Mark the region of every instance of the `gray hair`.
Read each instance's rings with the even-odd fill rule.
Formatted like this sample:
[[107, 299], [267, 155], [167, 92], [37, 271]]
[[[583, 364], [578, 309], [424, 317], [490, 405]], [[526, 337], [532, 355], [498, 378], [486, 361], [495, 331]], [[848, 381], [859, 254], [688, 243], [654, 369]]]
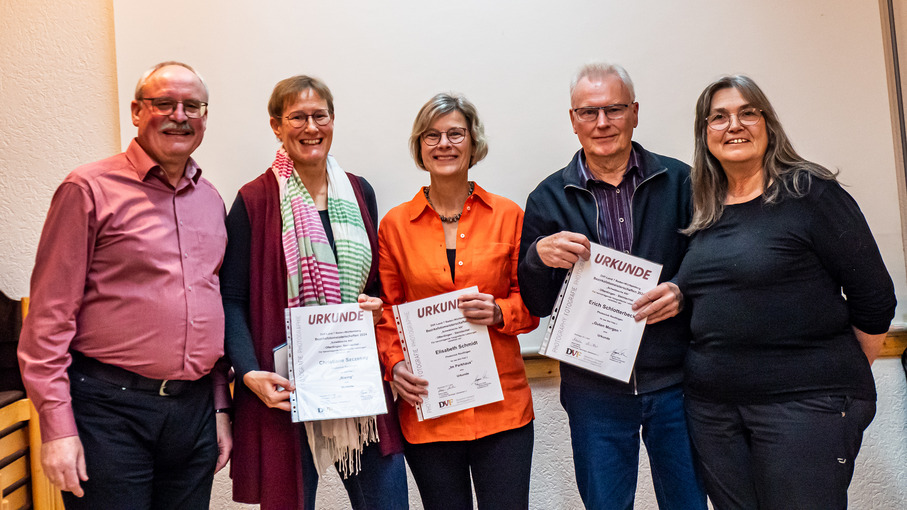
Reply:
[[426, 169], [422, 160], [421, 142], [420, 137], [438, 118], [455, 111], [460, 112], [465, 118], [468, 125], [472, 146], [471, 156], [469, 164], [470, 168], [480, 161], [486, 156], [488, 151], [487, 141], [484, 131], [484, 127], [478, 116], [476, 106], [462, 95], [453, 93], [439, 93], [433, 97], [421, 108], [414, 121], [411, 136], [409, 141], [411, 154], [417, 166], [424, 170]]
[[752, 79], [744, 75], [723, 76], [707, 86], [697, 100], [694, 124], [694, 153], [691, 174], [693, 194], [693, 216], [691, 224], [681, 232], [689, 235], [713, 225], [722, 217], [728, 186], [728, 180], [721, 164], [709, 150], [707, 141], [708, 135], [707, 119], [711, 111], [712, 99], [718, 91], [731, 88], [736, 89], [750, 106], [761, 110], [765, 123], [768, 142], [762, 162], [763, 168], [763, 189], [762, 202], [768, 204], [778, 202], [787, 197], [801, 197], [808, 193], [813, 178], [835, 180], [837, 174], [820, 165], [806, 160], [795, 151], [780, 122], [778, 115], [764, 93]]
[[135, 100], [140, 101], [143, 99], [143, 88], [150, 77], [161, 68], [169, 66], [179, 66], [187, 69], [197, 76], [204, 88], [206, 97], [209, 93], [207, 85], [205, 81], [199, 73], [191, 66], [182, 62], [176, 61], [164, 61], [153, 66], [143, 73], [136, 86], [135, 91]]
[[617, 76], [623, 83], [627, 89], [630, 95], [630, 103], [635, 102], [635, 88], [633, 82], [628, 73], [623, 67], [617, 64], [611, 64], [603, 62], [587, 63], [579, 69], [571, 81], [570, 86], [570, 92], [571, 102], [576, 87], [583, 78], [591, 79], [596, 78], [603, 78], [609, 76]]

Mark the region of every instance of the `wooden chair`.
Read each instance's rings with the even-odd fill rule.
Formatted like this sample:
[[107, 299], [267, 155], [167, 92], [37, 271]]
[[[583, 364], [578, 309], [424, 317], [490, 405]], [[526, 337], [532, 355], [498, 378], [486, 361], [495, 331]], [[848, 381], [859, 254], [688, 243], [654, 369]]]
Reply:
[[[21, 389], [0, 390], [0, 510], [32, 509], [39, 510], [64, 510], [60, 491], [53, 486], [44, 474], [40, 460], [41, 438], [37, 411]], [[28, 298], [23, 298], [14, 313], [9, 313], [10, 308], [6, 304], [11, 300], [0, 292], [0, 334], [0, 347], [0, 358], [0, 370], [7, 370], [15, 367], [16, 380], [12, 383], [13, 388], [22, 388], [15, 353], [15, 347], [22, 321], [28, 310]], [[11, 382], [9, 377], [0, 377], [3, 384]], [[12, 360], [7, 359], [11, 354]]]

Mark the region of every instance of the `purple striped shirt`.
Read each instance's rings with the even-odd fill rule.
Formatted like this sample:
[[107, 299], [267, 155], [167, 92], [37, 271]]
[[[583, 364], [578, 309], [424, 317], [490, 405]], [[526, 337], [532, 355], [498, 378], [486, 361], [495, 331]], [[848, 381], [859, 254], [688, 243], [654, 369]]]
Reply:
[[619, 251], [630, 253], [633, 240], [633, 231], [631, 205], [634, 192], [638, 185], [645, 179], [644, 170], [640, 165], [638, 153], [633, 149], [630, 154], [625, 173], [619, 185], [615, 186], [595, 178], [587, 166], [584, 153], [580, 159], [579, 170], [581, 180], [585, 183], [585, 187], [593, 193], [597, 204], [598, 216], [597, 226], [598, 232], [598, 243]]

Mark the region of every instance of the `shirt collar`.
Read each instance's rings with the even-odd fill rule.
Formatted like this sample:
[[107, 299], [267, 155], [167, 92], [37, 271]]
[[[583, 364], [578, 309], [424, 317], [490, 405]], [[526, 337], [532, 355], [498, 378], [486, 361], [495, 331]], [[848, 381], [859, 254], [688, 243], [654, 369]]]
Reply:
[[[163, 178], [162, 171], [159, 164], [149, 155], [144, 150], [134, 137], [126, 151], [127, 160], [131, 163], [139, 180], [145, 181], [151, 171], [156, 170], [157, 178]], [[184, 175], [193, 185], [196, 185], [201, 177], [202, 171], [195, 161], [190, 157], [187, 163]]]
[[[627, 168], [622, 179], [630, 178], [635, 172], [642, 178], [646, 177], [645, 169], [641, 162], [641, 158], [639, 153], [635, 147], [631, 146], [631, 150], [627, 164]], [[580, 181], [588, 188], [590, 182], [602, 182], [594, 177], [587, 165], [584, 151], [580, 150], [578, 169]]]
[[[415, 221], [423, 214], [427, 211], [434, 213], [425, 197], [423, 190], [421, 187], [414, 197], [409, 203], [408, 210], [408, 215], [411, 222]], [[466, 199], [466, 204], [474, 203], [483, 205], [489, 209], [493, 209], [494, 205], [494, 196], [475, 183], [473, 194]]]

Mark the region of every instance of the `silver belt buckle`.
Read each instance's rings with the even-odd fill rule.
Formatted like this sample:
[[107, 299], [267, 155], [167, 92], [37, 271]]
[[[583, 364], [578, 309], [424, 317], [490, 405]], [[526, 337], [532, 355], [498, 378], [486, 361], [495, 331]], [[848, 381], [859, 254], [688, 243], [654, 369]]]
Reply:
[[170, 396], [166, 391], [166, 387], [168, 382], [170, 381], [166, 380], [163, 380], [159, 389], [159, 395], [162, 396]]

